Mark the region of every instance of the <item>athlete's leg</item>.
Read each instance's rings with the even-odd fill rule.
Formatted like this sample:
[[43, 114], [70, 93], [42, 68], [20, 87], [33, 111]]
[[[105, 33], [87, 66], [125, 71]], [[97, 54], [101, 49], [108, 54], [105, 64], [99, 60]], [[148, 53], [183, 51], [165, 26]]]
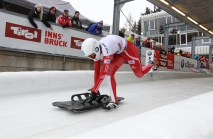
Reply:
[[107, 73], [107, 79], [109, 90], [111, 96], [111, 100], [116, 103], [117, 103], [116, 85], [116, 83], [114, 75], [117, 70], [122, 66], [125, 61], [125, 59], [119, 55], [117, 54], [116, 53], [110, 63], [108, 72]]
[[150, 71], [150, 69], [154, 66], [153, 64], [149, 64], [145, 66], [140, 66], [142, 65], [141, 63], [139, 54], [138, 49], [136, 46], [131, 43], [127, 41], [128, 45], [127, 43], [127, 47], [120, 55], [127, 61], [128, 61], [129, 64], [135, 75], [139, 78], [143, 77], [146, 73]]

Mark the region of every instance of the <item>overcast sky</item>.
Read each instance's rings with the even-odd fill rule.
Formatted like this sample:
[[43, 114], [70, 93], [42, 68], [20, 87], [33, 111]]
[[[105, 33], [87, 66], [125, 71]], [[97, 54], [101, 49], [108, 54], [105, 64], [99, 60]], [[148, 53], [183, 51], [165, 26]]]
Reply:
[[[90, 19], [95, 21], [99, 21], [103, 20], [104, 24], [111, 25], [112, 25], [113, 19], [113, 10], [114, 0], [63, 0], [70, 2], [73, 7], [81, 13], [79, 14], [81, 14]], [[134, 20], [138, 21], [141, 13], [145, 12], [145, 8], [148, 7], [152, 9], [153, 9], [153, 4], [145, 0], [134, 0], [134, 1], [126, 3], [123, 7], [122, 10], [127, 17], [130, 12], [132, 15]], [[120, 27], [124, 27], [123, 26], [126, 21], [126, 20], [122, 13], [121, 14], [120, 23]]]

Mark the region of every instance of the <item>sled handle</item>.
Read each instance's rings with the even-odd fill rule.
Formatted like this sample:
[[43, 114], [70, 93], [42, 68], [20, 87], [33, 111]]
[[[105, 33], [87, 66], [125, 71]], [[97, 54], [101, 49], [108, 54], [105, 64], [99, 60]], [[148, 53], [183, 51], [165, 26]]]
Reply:
[[71, 101], [76, 102], [74, 99], [76, 97], [77, 97], [79, 101], [84, 101], [81, 96], [82, 95], [83, 95], [87, 98], [88, 98], [90, 93], [84, 93], [80, 94], [76, 94], [71, 96]]

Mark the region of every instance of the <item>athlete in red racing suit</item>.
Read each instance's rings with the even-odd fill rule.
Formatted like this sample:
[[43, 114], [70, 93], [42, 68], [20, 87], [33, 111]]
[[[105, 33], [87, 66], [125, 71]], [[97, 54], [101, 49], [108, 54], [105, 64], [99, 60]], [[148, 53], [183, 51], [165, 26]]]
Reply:
[[[135, 75], [139, 78], [143, 77], [146, 73], [150, 71], [150, 69], [154, 67], [154, 62], [150, 61], [150, 63], [149, 64], [145, 66], [141, 66], [141, 63], [139, 55], [138, 48], [132, 43], [119, 36], [115, 35], [107, 35], [107, 36], [98, 41], [92, 38], [89, 38], [84, 41], [81, 48], [83, 54], [89, 58], [94, 59], [94, 85], [91, 90], [91, 96], [90, 101], [93, 100], [97, 99], [99, 87], [101, 83], [105, 77], [106, 76], [111, 97], [111, 102], [104, 107], [106, 109], [110, 109], [119, 107], [118, 106], [117, 102], [116, 87], [116, 82], [114, 76], [115, 72], [122, 66], [125, 61], [127, 61]], [[100, 71], [100, 55], [103, 54], [102, 68]]]

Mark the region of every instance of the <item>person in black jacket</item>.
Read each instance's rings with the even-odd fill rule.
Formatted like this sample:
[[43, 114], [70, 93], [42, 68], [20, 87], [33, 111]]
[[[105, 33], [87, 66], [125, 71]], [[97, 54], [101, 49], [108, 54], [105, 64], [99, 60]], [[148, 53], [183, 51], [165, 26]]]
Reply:
[[80, 20], [79, 19], [79, 15], [80, 15], [79, 11], [76, 11], [75, 14], [72, 19], [72, 27], [79, 29], [82, 29], [82, 24]]
[[48, 21], [53, 22], [55, 23], [56, 21], [56, 17], [55, 12], [56, 14], [56, 8], [55, 7], [51, 7], [49, 11], [49, 13], [48, 11], [45, 17], [44, 15], [44, 19], [43, 17], [42, 21], [45, 25], [47, 27], [51, 29], [52, 30], [53, 30], [52, 26], [48, 23]]
[[125, 38], [125, 33], [124, 35], [125, 31], [125, 28], [122, 28], [120, 32], [119, 30], [119, 36]]
[[41, 4], [37, 4], [34, 9], [31, 10], [28, 15], [28, 18], [31, 24], [37, 29], [38, 27], [36, 23], [34, 22], [33, 18], [37, 18], [41, 20], [42, 22], [43, 16], [43, 9]]
[[0, 0], [0, 7], [1, 9], [5, 9], [4, 5], [4, 1], [2, 0]]

